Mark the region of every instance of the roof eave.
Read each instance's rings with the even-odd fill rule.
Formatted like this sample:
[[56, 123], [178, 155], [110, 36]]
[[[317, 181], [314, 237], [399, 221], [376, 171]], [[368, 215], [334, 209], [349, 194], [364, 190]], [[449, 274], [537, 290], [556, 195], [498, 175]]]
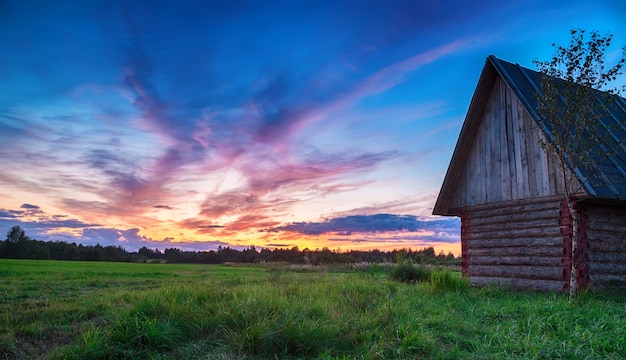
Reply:
[[433, 210], [433, 215], [454, 216], [459, 215], [450, 211], [450, 207], [454, 192], [459, 183], [460, 178], [453, 175], [459, 173], [468, 157], [470, 148], [473, 142], [474, 136], [478, 128], [489, 94], [498, 74], [496, 70], [492, 59], [493, 55], [490, 55], [486, 61], [474, 92], [464, 121], [449, 165], [446, 174]]

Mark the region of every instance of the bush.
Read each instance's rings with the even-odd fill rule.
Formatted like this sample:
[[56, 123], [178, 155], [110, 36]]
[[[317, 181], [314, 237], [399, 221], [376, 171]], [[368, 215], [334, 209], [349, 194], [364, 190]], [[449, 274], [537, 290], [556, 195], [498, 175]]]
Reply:
[[430, 280], [431, 272], [428, 268], [421, 266], [416, 266], [412, 263], [408, 261], [404, 261], [404, 262], [394, 267], [391, 273], [391, 277], [393, 280], [412, 283], [413, 282], [426, 282]]
[[469, 283], [466, 279], [456, 276], [449, 271], [445, 269], [440, 269], [431, 273], [430, 282], [433, 288], [434, 289], [440, 291], [445, 290], [461, 292], [466, 292], [469, 288]]

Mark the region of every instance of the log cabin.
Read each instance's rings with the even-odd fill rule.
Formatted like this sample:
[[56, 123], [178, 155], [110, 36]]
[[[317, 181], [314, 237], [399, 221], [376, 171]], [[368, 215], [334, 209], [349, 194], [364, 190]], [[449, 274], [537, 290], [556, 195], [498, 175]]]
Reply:
[[[562, 171], [545, 145], [550, 137], [549, 130], [541, 126], [537, 98], [541, 95], [541, 73], [489, 56], [486, 61], [476, 87], [432, 214], [461, 217], [462, 273], [475, 285], [494, 284], [545, 291], [565, 291], [569, 289], [570, 277], [575, 275], [580, 288], [603, 289], [626, 286], [626, 149], [623, 144], [626, 137], [626, 101], [619, 96], [611, 105], [605, 105], [600, 119], [607, 143], [597, 145], [602, 149], [616, 149], [610, 153], [601, 151], [591, 167], [580, 166], [570, 171], [577, 186], [574, 195], [576, 210], [581, 216], [581, 236], [577, 255], [572, 260], [571, 243], [572, 230], [571, 217], [564, 194], [566, 186]], [[577, 274], [571, 274], [571, 261], [578, 261]]]

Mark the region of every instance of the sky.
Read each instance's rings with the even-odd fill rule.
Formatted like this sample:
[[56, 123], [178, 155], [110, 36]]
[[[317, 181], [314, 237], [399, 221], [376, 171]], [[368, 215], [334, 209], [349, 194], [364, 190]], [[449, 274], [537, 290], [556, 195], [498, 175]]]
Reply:
[[[0, 0], [0, 233], [19, 224], [30, 237], [38, 240], [121, 246], [132, 252], [143, 246], [201, 251], [225, 247], [294, 247], [314, 249], [361, 250], [435, 247], [437, 252], [460, 254], [460, 221], [455, 217], [436, 217], [431, 214], [472, 95], [488, 54], [535, 70], [533, 59], [548, 60], [555, 51], [551, 44], [568, 45], [571, 28], [614, 34], [614, 44], [626, 44], [626, 4], [622, 1], [491, 1], [370, 1], [60, 1]], [[614, 45], [607, 59], [618, 57], [621, 46]]]

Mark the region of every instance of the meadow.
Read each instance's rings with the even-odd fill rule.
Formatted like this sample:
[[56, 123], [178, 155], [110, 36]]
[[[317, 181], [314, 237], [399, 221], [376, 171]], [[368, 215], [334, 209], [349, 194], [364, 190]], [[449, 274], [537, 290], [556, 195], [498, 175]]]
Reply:
[[565, 294], [549, 294], [497, 288], [444, 288], [438, 282], [406, 283], [390, 280], [388, 268], [379, 265], [335, 268], [317, 267], [200, 265], [10, 260], [0, 260], [0, 359], [290, 359], [307, 358], [330, 359], [511, 359], [551, 359], [555, 358], [620, 359], [626, 357], [626, 294], [583, 294], [570, 304]]

